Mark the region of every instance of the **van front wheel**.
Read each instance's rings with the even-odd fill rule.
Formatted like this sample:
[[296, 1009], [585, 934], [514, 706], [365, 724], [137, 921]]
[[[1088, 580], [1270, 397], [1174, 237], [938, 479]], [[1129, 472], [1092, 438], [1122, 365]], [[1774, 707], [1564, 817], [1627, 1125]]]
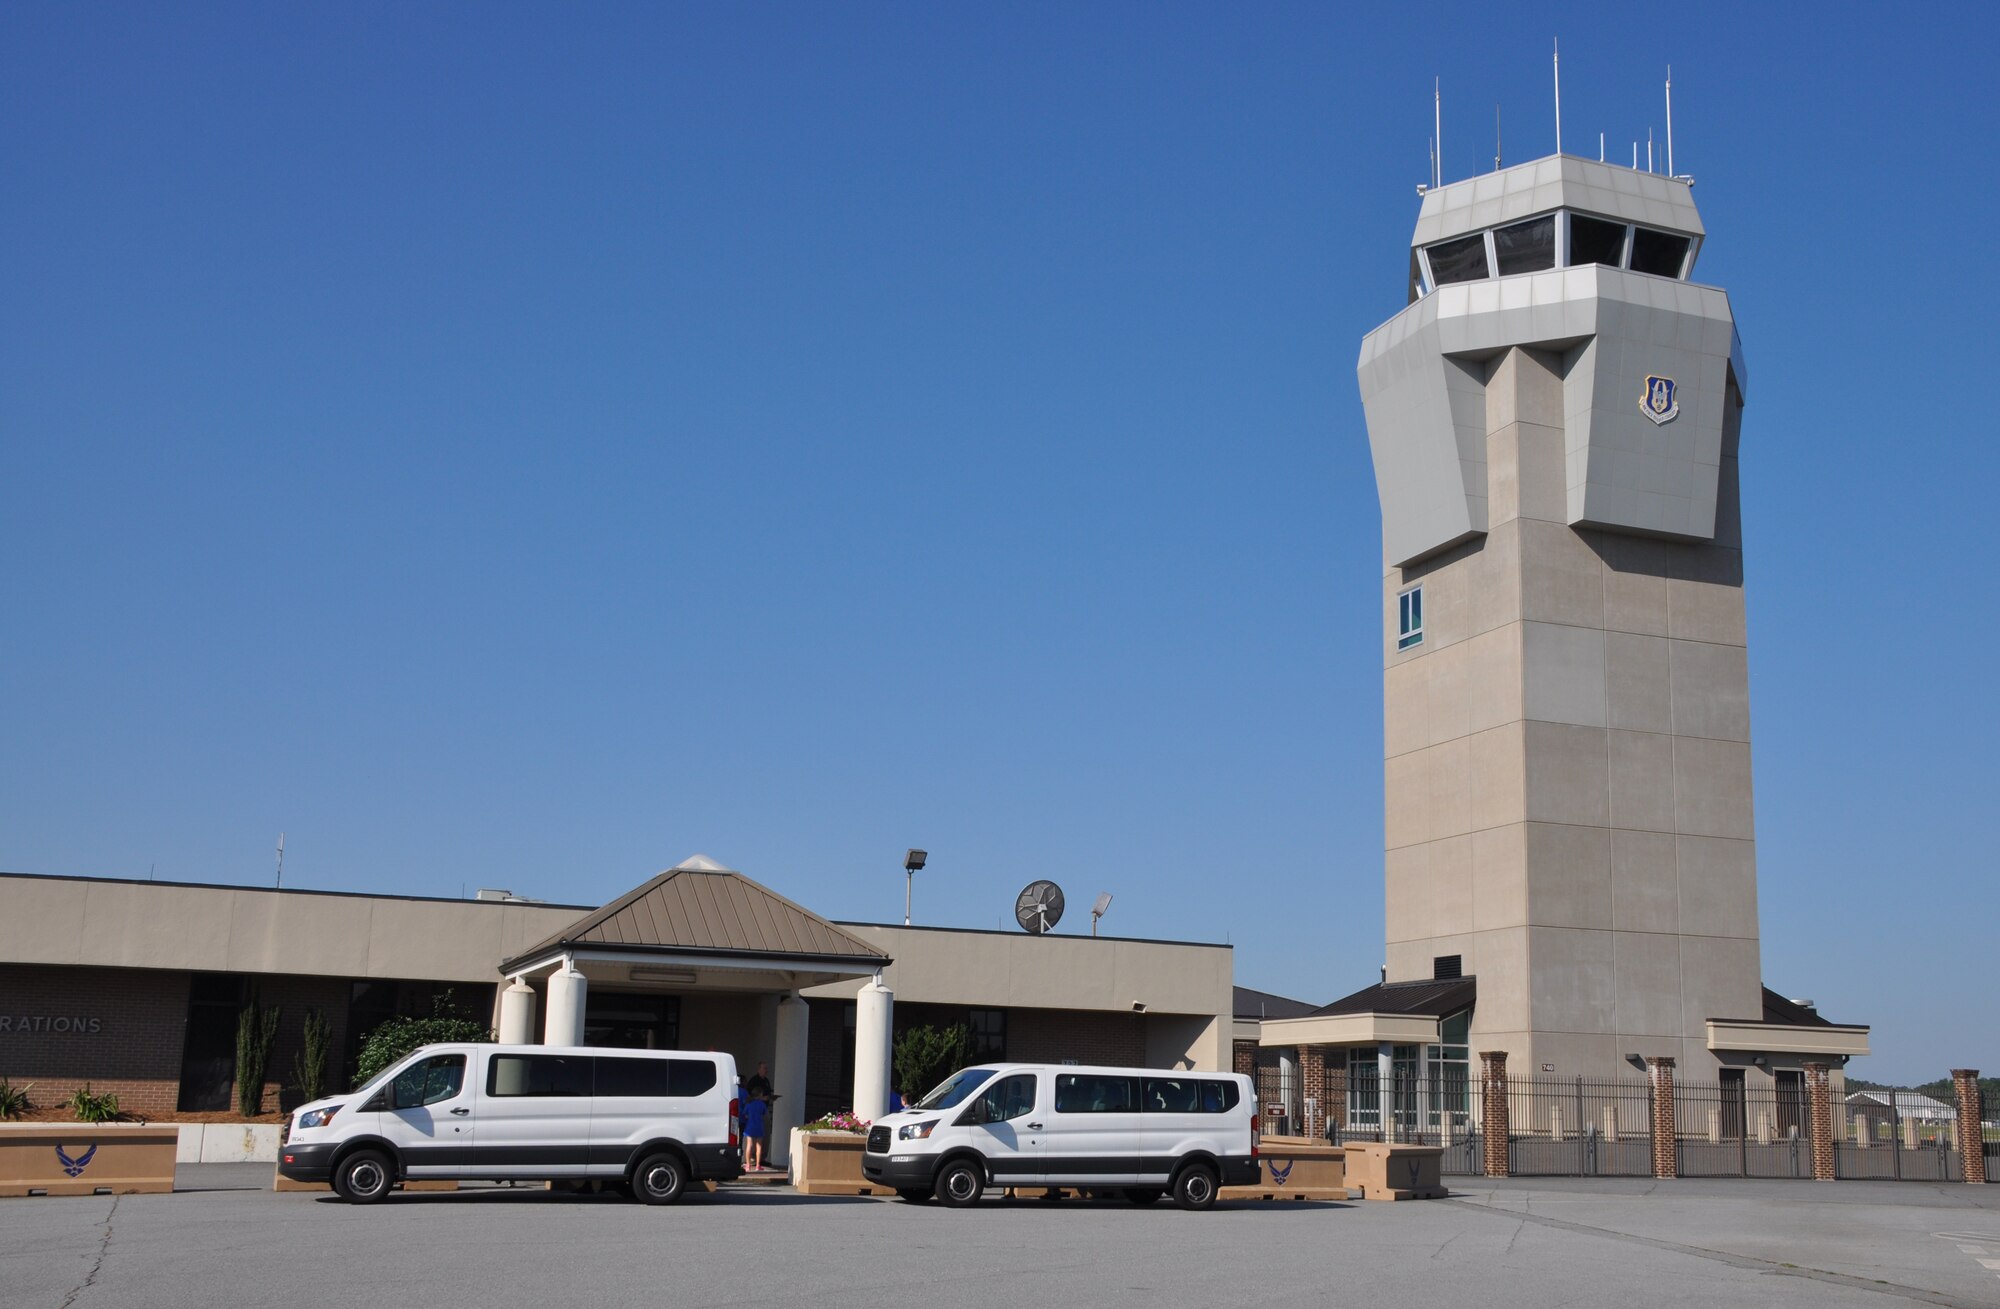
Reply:
[[1205, 1210], [1213, 1205], [1217, 1196], [1218, 1180], [1215, 1170], [1204, 1164], [1190, 1164], [1181, 1171], [1174, 1181], [1173, 1192], [1175, 1201], [1181, 1208], [1192, 1211]]
[[687, 1174], [686, 1167], [678, 1157], [668, 1152], [661, 1152], [648, 1157], [640, 1163], [633, 1176], [633, 1189], [638, 1198], [648, 1204], [661, 1205], [675, 1203], [685, 1190]]
[[983, 1192], [984, 1180], [981, 1169], [971, 1160], [959, 1159], [948, 1163], [935, 1179], [935, 1194], [939, 1201], [950, 1207], [965, 1207], [976, 1203]]
[[388, 1158], [379, 1151], [363, 1150], [350, 1155], [339, 1164], [333, 1179], [333, 1188], [343, 1199], [356, 1204], [377, 1204], [388, 1196], [394, 1184], [394, 1172]]

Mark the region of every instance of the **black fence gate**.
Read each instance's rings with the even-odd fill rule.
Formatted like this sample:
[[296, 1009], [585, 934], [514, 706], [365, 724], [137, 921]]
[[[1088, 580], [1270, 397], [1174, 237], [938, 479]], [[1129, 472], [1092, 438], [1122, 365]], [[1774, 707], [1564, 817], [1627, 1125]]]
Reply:
[[1786, 1077], [1770, 1085], [1748, 1086], [1743, 1078], [1728, 1078], [1712, 1083], [1676, 1083], [1675, 1090], [1676, 1154], [1679, 1177], [1728, 1177], [1811, 1180], [1810, 1120], [1802, 1078]]
[[1960, 1181], [1963, 1175], [1956, 1134], [1955, 1114], [1948, 1115], [1923, 1107], [1906, 1113], [1895, 1093], [1886, 1093], [1887, 1101], [1836, 1103], [1835, 1146], [1835, 1178], [1937, 1182]]
[[1545, 1077], [1509, 1079], [1509, 1170], [1517, 1176], [1650, 1176], [1652, 1172], [1651, 1142], [1652, 1090], [1649, 1082]]

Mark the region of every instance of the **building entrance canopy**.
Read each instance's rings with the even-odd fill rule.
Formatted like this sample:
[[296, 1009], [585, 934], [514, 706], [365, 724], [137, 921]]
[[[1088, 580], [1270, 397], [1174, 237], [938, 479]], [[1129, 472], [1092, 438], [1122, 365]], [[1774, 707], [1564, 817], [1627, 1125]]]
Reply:
[[[771, 1113], [772, 1158], [785, 1158], [789, 1128], [801, 1124], [808, 1056], [807, 1006], [800, 989], [858, 978], [878, 979], [864, 990], [884, 1019], [856, 1026], [856, 1071], [880, 1069], [880, 1088], [857, 1085], [857, 1107], [864, 1098], [887, 1097], [889, 993], [878, 982], [890, 956], [734, 870], [698, 854], [501, 963], [500, 971], [514, 980], [502, 994], [498, 1037], [504, 1043], [584, 1044], [591, 993], [666, 994], [715, 993], [718, 1004], [730, 996], [776, 998], [767, 1024], [762, 1004], [737, 1012], [757, 1030], [761, 1052], [767, 1027], [776, 1100]], [[537, 1033], [535, 981], [545, 985], [546, 1022]]]

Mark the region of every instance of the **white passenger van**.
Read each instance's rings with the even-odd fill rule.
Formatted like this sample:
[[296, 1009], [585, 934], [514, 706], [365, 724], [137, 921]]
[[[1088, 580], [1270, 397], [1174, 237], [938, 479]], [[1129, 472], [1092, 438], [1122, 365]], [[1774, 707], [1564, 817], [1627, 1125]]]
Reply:
[[303, 1182], [330, 1182], [337, 1193], [354, 1203], [379, 1203], [402, 1179], [597, 1180], [626, 1188], [648, 1204], [676, 1201], [690, 1181], [740, 1177], [735, 1061], [729, 1054], [595, 1048], [452, 1043], [425, 1046], [353, 1092], [312, 1102], [293, 1112], [280, 1153], [279, 1174]]
[[905, 1201], [935, 1198], [952, 1207], [975, 1204], [986, 1186], [1065, 1186], [1120, 1191], [1135, 1204], [1152, 1203], [1170, 1191], [1183, 1209], [1207, 1209], [1222, 1185], [1254, 1184], [1260, 1177], [1254, 1091], [1248, 1078], [1239, 1074], [1065, 1065], [996, 1064], [960, 1069], [911, 1109], [886, 1116], [871, 1126], [862, 1167], [869, 1182], [894, 1188]]

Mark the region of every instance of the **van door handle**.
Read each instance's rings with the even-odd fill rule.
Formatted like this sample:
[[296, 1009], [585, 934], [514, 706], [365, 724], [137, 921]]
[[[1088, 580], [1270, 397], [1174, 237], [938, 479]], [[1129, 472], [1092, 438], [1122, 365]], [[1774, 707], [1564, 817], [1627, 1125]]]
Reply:
[[1042, 1130], [1043, 1124], [1039, 1122], [1031, 1122], [1026, 1125], [1031, 1130]]
[[470, 1112], [469, 1108], [461, 1107], [450, 1109], [450, 1113], [455, 1116], [467, 1116]]

